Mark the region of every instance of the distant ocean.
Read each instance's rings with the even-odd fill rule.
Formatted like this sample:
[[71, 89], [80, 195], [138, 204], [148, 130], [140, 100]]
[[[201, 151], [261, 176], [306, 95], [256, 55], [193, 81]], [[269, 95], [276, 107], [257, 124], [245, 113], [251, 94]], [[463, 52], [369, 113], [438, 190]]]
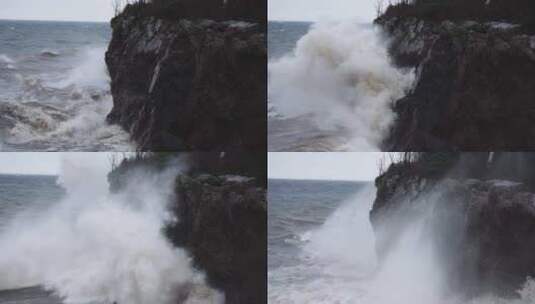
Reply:
[[278, 22], [270, 21], [268, 25], [268, 52], [270, 60], [279, 58], [293, 51], [298, 40], [308, 32], [312, 23], [308, 22]]
[[38, 150], [63, 151], [68, 150], [101, 151], [126, 150], [130, 145], [127, 133], [116, 126], [106, 125], [105, 118], [113, 106], [109, 88], [109, 78], [103, 57], [112, 32], [108, 23], [14, 21], [0, 20], [0, 151], [13, 150], [31, 151]]

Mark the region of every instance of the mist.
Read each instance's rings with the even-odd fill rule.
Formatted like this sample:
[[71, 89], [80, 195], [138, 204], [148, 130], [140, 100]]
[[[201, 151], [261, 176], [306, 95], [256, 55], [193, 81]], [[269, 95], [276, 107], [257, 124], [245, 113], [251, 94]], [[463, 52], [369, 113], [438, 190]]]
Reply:
[[17, 215], [0, 232], [0, 290], [11, 289], [40, 285], [60, 296], [67, 303], [155, 303], [160, 304], [175, 303], [180, 300], [186, 303], [222, 303], [223, 295], [205, 284], [203, 272], [193, 268], [189, 254], [184, 250], [173, 246], [162, 233], [163, 226], [175, 220], [167, 208], [173, 193], [173, 185], [175, 176], [187, 168], [187, 164], [182, 160], [177, 160], [161, 173], [154, 173], [140, 168], [122, 177], [127, 180], [124, 187], [115, 193], [109, 191], [105, 166], [95, 168], [91, 163], [82, 163], [67, 157], [62, 159], [58, 182], [66, 191], [64, 198], [48, 208], [39, 212], [28, 210]]

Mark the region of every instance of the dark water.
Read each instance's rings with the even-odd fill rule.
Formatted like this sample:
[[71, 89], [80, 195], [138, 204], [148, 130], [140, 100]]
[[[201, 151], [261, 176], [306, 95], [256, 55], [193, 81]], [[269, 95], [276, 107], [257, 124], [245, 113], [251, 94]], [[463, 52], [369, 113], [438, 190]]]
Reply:
[[358, 182], [322, 181], [278, 180], [269, 180], [268, 189], [268, 199], [269, 203], [268, 210], [268, 270], [273, 271], [279, 268], [292, 266], [299, 262], [298, 252], [300, 252], [304, 235], [308, 232], [321, 226], [330, 215], [344, 202], [352, 197], [370, 183]]
[[89, 151], [112, 150], [122, 150], [129, 145], [126, 134], [118, 128], [106, 125], [105, 118], [113, 105], [109, 91], [109, 78], [103, 58], [112, 32], [108, 23], [16, 21], [0, 20], [0, 150], [17, 150], [30, 151], [39, 150], [54, 151], [77, 150]]
[[[53, 176], [17, 175], [0, 175], [0, 231], [12, 220], [20, 216], [31, 216], [32, 213], [38, 213], [48, 208], [63, 197], [65, 193], [64, 189], [56, 183], [57, 177]], [[53, 294], [38, 287], [31, 287], [14, 290], [0, 290], [0, 303], [52, 304], [61, 303], [60, 299], [52, 295]]]
[[279, 58], [293, 51], [298, 40], [307, 33], [311, 25], [309, 22], [275, 22], [271, 21], [268, 25], [268, 51], [270, 60], [273, 59]]
[[0, 175], [0, 229], [11, 219], [17, 215], [32, 210], [38, 210], [47, 208], [52, 204], [60, 200], [65, 194], [64, 189], [56, 183], [57, 176], [21, 175]]
[[38, 287], [29, 287], [27, 288], [18, 289], [16, 290], [0, 291], [0, 303], [5, 304], [16, 304], [14, 303], [23, 304], [60, 304], [62, 303], [61, 299], [54, 295], [50, 292]]

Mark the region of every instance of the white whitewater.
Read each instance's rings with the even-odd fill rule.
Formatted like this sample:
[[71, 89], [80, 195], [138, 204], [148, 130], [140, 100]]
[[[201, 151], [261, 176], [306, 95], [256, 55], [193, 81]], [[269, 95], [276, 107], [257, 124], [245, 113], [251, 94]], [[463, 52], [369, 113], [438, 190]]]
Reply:
[[429, 237], [424, 228], [425, 217], [410, 224], [397, 243], [382, 262], [378, 263], [375, 254], [375, 244], [373, 231], [369, 219], [369, 212], [374, 199], [375, 191], [374, 186], [369, 186], [352, 199], [341, 205], [325, 222], [321, 227], [305, 233], [301, 239], [300, 265], [276, 269], [268, 275], [288, 283], [269, 286], [269, 304], [302, 304], [306, 303], [319, 304], [404, 304], [408, 303], [421, 304], [535, 304], [535, 282], [528, 279], [523, 289], [519, 291], [520, 299], [510, 300], [493, 297], [481, 297], [467, 303], [457, 295], [447, 294], [443, 279], [444, 267], [434, 253]]
[[12, 221], [0, 234], [0, 290], [40, 285], [55, 292], [68, 303], [106, 304], [110, 303], [153, 304], [175, 304], [180, 298], [189, 296], [184, 303], [223, 303], [223, 295], [205, 284], [203, 274], [192, 268], [191, 259], [185, 250], [174, 248], [162, 233], [163, 224], [172, 219], [167, 211], [167, 203], [172, 190], [173, 181], [180, 168], [169, 170], [161, 174], [153, 175], [140, 171], [132, 174], [125, 190], [115, 194], [108, 193], [105, 171], [94, 170], [94, 166], [81, 164], [79, 159], [74, 162], [64, 161], [60, 182], [67, 190], [66, 197], [47, 211], [22, 214]]
[[[37, 74], [25, 75], [15, 72], [9, 75], [17, 80], [22, 89], [15, 98], [0, 100], [0, 112], [5, 120], [12, 121], [13, 126], [0, 131], [0, 141], [4, 142], [6, 149], [29, 151], [35, 150], [58, 151], [133, 151], [128, 133], [116, 125], [109, 125], [106, 121], [107, 114], [111, 111], [113, 104], [112, 97], [109, 90], [109, 78], [104, 60], [106, 48], [93, 46], [80, 50], [69, 64], [73, 67], [61, 75]], [[15, 61], [11, 61], [11, 66], [17, 65]], [[0, 56], [0, 61], [7, 59]], [[63, 56], [58, 53], [58, 57]]]
[[309, 32], [299, 40], [293, 54], [288, 55], [269, 64], [269, 97], [272, 117], [280, 116], [284, 121], [306, 117], [308, 127], [302, 127], [302, 136], [306, 137], [307, 129], [316, 128], [324, 132], [335, 146], [326, 148], [313, 141], [305, 144], [310, 149], [349, 150], [359, 151], [378, 150], [395, 117], [391, 107], [394, 101], [404, 96], [413, 83], [413, 72], [397, 69], [391, 64], [387, 49], [387, 43], [379, 29], [373, 26], [354, 22], [322, 23], [313, 25]]

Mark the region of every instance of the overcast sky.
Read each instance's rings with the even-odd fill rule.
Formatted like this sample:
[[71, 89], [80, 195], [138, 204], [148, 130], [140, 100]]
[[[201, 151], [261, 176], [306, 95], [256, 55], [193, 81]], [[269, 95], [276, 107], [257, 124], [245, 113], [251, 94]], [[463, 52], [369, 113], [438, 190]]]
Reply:
[[361, 21], [372, 21], [375, 17], [375, 8], [376, 0], [268, 0], [268, 19], [280, 21], [331, 21], [351, 19]]
[[[0, 19], [39, 20], [91, 21], [109, 21], [113, 15], [112, 0], [0, 0], [1, 7], [0, 12]], [[318, 21], [325, 20], [344, 20], [351, 19], [363, 21], [372, 21], [375, 16], [375, 6], [376, 0], [268, 0], [268, 20]]]
[[279, 152], [268, 154], [268, 174], [269, 178], [306, 179], [329, 180], [350, 180], [369, 181], [375, 179], [378, 174], [378, 163], [384, 153], [376, 152], [348, 153], [349, 152], [335, 153], [331, 152], [325, 153], [288, 153]]
[[35, 20], [52, 20], [75, 21], [109, 21], [113, 15], [112, 0], [0, 0], [0, 19]]
[[19, 152], [15, 153], [5, 152], [0, 154], [0, 173], [6, 174], [35, 174], [56, 175], [61, 172], [62, 162], [66, 160], [77, 163], [92, 166], [107, 171], [111, 168], [110, 158], [113, 153], [53, 153], [49, 152], [47, 153]]

